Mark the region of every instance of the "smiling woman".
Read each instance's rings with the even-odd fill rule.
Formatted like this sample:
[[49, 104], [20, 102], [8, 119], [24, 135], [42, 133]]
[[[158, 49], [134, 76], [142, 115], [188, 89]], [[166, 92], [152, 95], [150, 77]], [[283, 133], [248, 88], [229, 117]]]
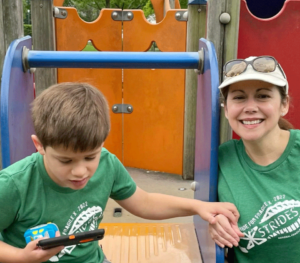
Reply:
[[221, 246], [237, 246], [234, 250], [235, 262], [251, 263], [256, 262], [290, 262], [295, 263], [299, 261], [300, 253], [298, 246], [300, 239], [300, 194], [296, 186], [300, 181], [300, 166], [299, 162], [300, 148], [300, 131], [291, 129], [292, 125], [282, 118], [289, 111], [289, 87], [285, 73], [275, 58], [268, 56], [250, 57], [244, 60], [235, 60], [227, 62], [224, 67], [225, 79], [219, 87], [221, 92], [226, 117], [233, 131], [239, 135], [241, 139], [228, 141], [219, 147], [219, 173], [218, 192], [219, 200], [234, 203], [239, 211], [240, 217], [237, 228], [231, 226], [226, 218], [221, 215], [216, 216], [218, 224], [210, 225], [210, 233], [215, 242]]

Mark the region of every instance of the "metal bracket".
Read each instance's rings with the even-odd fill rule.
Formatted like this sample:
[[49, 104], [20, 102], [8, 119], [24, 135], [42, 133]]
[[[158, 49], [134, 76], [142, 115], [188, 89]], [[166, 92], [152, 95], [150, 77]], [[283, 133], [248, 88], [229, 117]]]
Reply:
[[30, 70], [30, 67], [28, 63], [28, 55], [29, 49], [25, 46], [24, 45], [22, 52], [22, 61], [23, 71], [26, 72], [29, 68]]
[[22, 55], [22, 63], [23, 71], [26, 73], [28, 69], [31, 74], [35, 72], [36, 70], [36, 68], [30, 68], [29, 64], [28, 63], [28, 53], [30, 50], [25, 46], [23, 46]]
[[112, 19], [115, 21], [129, 21], [133, 20], [134, 16], [132, 12], [130, 11], [113, 11], [111, 14]]
[[202, 47], [201, 50], [198, 51], [199, 57], [199, 62], [198, 69], [193, 70], [199, 75], [199, 74], [203, 74], [204, 68], [204, 50]]
[[112, 111], [115, 113], [125, 113], [129, 114], [133, 112], [133, 108], [132, 105], [128, 104], [114, 104], [112, 107]]
[[177, 11], [175, 15], [176, 20], [181, 21], [188, 21], [188, 12], [186, 11]]
[[66, 9], [55, 7], [53, 9], [53, 16], [56, 18], [63, 19], [67, 18], [68, 13]]

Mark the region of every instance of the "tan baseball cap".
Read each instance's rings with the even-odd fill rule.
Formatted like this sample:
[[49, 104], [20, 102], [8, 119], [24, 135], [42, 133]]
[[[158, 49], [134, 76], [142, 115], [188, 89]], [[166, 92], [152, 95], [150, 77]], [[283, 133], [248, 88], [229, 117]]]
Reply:
[[[241, 82], [239, 81], [254, 80], [258, 80], [273, 84], [274, 85], [281, 87], [285, 87], [286, 94], [288, 94], [288, 88], [289, 88], [287, 79], [285, 74], [283, 70], [280, 65], [276, 62], [276, 67], [274, 71], [270, 72], [260, 72], [253, 69], [253, 66], [248, 64], [245, 69], [245, 66], [242, 67], [246, 70], [245, 71], [239, 74], [231, 74], [234, 76], [225, 76], [224, 80], [219, 87], [219, 89], [221, 89], [234, 83]], [[233, 73], [237, 72], [242, 71], [240, 64], [246, 65], [245, 64], [241, 59], [241, 63], [236, 63], [232, 68]], [[258, 57], [249, 57], [244, 60], [247, 61], [251, 61], [257, 58]]]

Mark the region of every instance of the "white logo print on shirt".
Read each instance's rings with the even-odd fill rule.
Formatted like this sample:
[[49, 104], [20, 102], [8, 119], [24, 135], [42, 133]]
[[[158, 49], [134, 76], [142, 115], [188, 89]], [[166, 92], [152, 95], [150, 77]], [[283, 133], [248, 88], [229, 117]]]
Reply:
[[[273, 198], [273, 200], [265, 202], [261, 208], [247, 224], [243, 225], [240, 229], [245, 236], [241, 238], [240, 246], [239, 247], [241, 251], [245, 253], [249, 253], [249, 250], [257, 245], [261, 245], [269, 240], [273, 238], [283, 239], [288, 238], [294, 236], [300, 232], [300, 219], [299, 214], [300, 202], [297, 200], [288, 200], [280, 201], [285, 199], [285, 195], [281, 195]], [[244, 243], [242, 240], [248, 241]]]
[[[67, 222], [62, 232], [63, 235], [69, 235], [86, 231], [89, 231], [97, 229], [98, 225], [98, 219], [102, 218], [103, 214], [103, 209], [99, 206], [88, 207], [88, 203], [84, 202], [78, 206], [77, 211], [74, 211]], [[66, 254], [71, 254], [74, 249], [75, 249], [77, 245], [72, 245], [64, 248], [57, 256], [54, 256], [48, 260], [52, 261], [50, 262], [58, 262], [60, 258], [64, 256]]]

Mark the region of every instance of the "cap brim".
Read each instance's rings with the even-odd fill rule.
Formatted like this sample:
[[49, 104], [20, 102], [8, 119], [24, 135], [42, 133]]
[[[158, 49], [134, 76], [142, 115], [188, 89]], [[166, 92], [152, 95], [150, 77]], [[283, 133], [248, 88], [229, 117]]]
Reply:
[[283, 87], [287, 85], [287, 81], [282, 79], [283, 78], [279, 78], [270, 75], [268, 76], [264, 73], [255, 72], [254, 74], [244, 74], [242, 73], [241, 75], [232, 77], [227, 77], [219, 87], [219, 89], [221, 89], [234, 83], [250, 80], [258, 80], [273, 84], [274, 85], [278, 86]]

